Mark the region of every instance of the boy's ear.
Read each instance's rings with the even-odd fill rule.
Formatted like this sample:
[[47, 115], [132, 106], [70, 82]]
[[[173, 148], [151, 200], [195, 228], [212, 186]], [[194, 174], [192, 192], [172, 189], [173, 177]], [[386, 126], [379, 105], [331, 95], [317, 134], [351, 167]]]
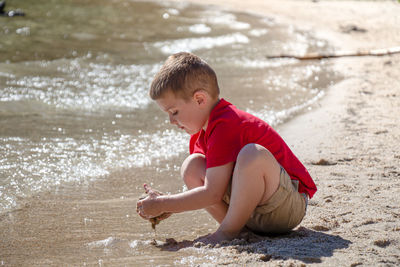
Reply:
[[199, 90], [195, 92], [193, 96], [194, 101], [199, 105], [203, 105], [206, 104], [207, 100], [207, 96], [205, 91], [203, 90]]

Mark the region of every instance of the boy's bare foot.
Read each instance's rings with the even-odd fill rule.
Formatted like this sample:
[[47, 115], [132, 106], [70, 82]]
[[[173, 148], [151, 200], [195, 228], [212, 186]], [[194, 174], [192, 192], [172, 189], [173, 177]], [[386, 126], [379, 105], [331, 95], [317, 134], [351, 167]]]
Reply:
[[211, 245], [213, 246], [224, 241], [229, 241], [235, 238], [238, 235], [231, 235], [224, 233], [221, 231], [217, 230], [217, 231], [204, 237], [202, 237], [197, 240], [196, 241], [205, 245]]
[[237, 236], [235, 235], [229, 235], [218, 230], [212, 234], [208, 237], [211, 243], [219, 243], [223, 241], [229, 241], [235, 238]]

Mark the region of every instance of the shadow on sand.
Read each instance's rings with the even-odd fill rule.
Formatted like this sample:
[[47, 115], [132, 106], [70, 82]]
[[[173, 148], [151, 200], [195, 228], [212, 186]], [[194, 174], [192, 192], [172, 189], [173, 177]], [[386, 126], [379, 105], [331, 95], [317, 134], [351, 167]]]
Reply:
[[348, 248], [352, 242], [339, 236], [317, 231], [301, 227], [285, 235], [275, 236], [261, 236], [249, 232], [244, 234], [238, 239], [227, 242], [223, 242], [214, 246], [203, 244], [199, 244], [197, 240], [191, 241], [186, 240], [178, 242], [173, 239], [167, 239], [165, 243], [156, 245], [160, 250], [173, 252], [188, 247], [202, 247], [212, 249], [225, 249], [236, 250], [236, 253], [246, 252], [255, 256], [261, 261], [268, 261], [272, 259], [284, 259], [282, 260], [292, 259], [301, 261], [305, 263], [321, 263], [323, 257], [331, 257], [335, 250]]

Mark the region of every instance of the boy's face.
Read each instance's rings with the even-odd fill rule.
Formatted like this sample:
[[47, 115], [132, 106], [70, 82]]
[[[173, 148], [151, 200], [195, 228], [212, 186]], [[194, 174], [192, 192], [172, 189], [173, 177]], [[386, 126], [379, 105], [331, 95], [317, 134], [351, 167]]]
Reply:
[[176, 96], [170, 91], [166, 91], [162, 97], [156, 100], [157, 103], [160, 108], [169, 115], [170, 123], [177, 125], [181, 129], [185, 130], [190, 135], [194, 134], [200, 131], [206, 124], [208, 119], [208, 115], [205, 111], [204, 104], [193, 96], [187, 101], [182, 98]]

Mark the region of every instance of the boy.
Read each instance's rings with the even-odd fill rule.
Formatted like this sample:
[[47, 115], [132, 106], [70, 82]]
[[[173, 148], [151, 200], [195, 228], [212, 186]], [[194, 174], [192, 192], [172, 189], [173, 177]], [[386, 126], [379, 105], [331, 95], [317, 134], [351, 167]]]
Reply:
[[258, 118], [238, 109], [227, 101], [219, 98], [219, 89], [216, 74], [208, 64], [193, 54], [182, 52], [170, 56], [155, 77], [150, 87], [150, 96], [169, 117], [171, 123], [186, 131], [190, 136], [190, 154], [182, 164], [181, 175], [189, 190], [178, 194], [170, 195], [160, 195], [145, 185], [149, 197], [137, 202], [137, 211], [142, 218], [149, 219], [160, 215], [204, 208], [221, 224], [216, 232], [208, 236], [208, 242], [214, 243], [235, 238], [245, 226], [255, 232], [268, 234], [288, 232], [301, 222], [305, 214], [308, 197], [312, 197], [317, 189], [308, 172], [277, 133], [265, 122]]

